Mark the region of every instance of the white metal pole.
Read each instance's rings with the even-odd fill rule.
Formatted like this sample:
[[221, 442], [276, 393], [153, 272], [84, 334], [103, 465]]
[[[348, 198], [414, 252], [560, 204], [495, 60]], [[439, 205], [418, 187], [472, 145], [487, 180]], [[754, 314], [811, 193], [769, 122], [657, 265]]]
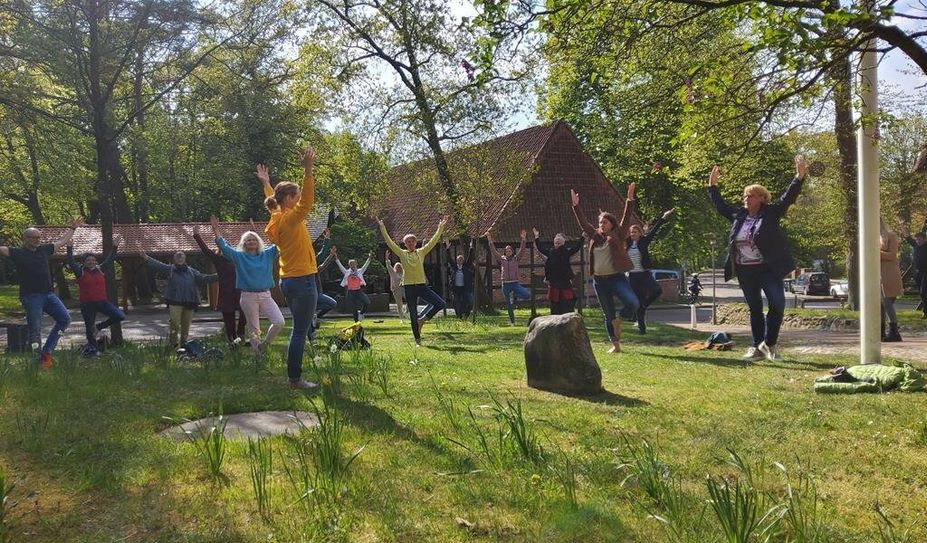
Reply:
[[[859, 115], [860, 121], [857, 133], [858, 167], [858, 204], [859, 244], [858, 249], [860, 277], [860, 360], [861, 364], [880, 363], [880, 325], [881, 309], [880, 304], [881, 286], [879, 248], [879, 222], [880, 206], [879, 183], [880, 170], [878, 148], [879, 131], [878, 118], [879, 111], [877, 87], [878, 81], [877, 67], [876, 40], [870, 40], [863, 46], [867, 51], [861, 53], [857, 93], [860, 99]], [[872, 5], [866, 0], [862, 0], [865, 8], [871, 11]]]

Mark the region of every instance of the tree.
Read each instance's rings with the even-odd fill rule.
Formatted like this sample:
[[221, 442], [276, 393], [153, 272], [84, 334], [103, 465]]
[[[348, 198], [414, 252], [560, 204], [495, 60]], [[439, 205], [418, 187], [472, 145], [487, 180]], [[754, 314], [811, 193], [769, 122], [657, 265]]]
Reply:
[[[436, 0], [376, 0], [372, 2], [320, 0], [313, 40], [330, 39], [346, 52], [339, 62], [338, 72], [344, 77], [368, 84], [377, 91], [373, 100], [379, 100], [371, 112], [370, 97], [365, 95], [362, 103], [354, 102], [356, 109], [371, 118], [371, 130], [381, 134], [385, 127], [400, 126], [428, 149], [446, 200], [436, 204], [451, 211], [459, 224], [463, 224], [464, 215], [459, 206], [459, 196], [446, 155], [448, 145], [471, 141], [497, 124], [504, 113], [499, 97], [525, 73], [519, 70], [503, 73], [504, 62], [500, 58], [495, 71], [483, 70], [478, 73], [472, 63], [477, 63], [480, 29], [468, 25], [468, 20], [453, 17], [449, 4]], [[385, 70], [392, 81], [384, 84], [382, 75]]]

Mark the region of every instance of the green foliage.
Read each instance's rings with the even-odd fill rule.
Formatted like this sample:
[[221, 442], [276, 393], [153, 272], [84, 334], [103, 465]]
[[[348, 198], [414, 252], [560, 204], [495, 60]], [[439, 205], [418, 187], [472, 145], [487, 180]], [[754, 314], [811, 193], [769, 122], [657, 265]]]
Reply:
[[248, 455], [251, 481], [257, 508], [260, 515], [265, 519], [270, 519], [272, 494], [271, 478], [273, 471], [273, 447], [270, 439], [260, 438], [256, 441], [248, 438]]

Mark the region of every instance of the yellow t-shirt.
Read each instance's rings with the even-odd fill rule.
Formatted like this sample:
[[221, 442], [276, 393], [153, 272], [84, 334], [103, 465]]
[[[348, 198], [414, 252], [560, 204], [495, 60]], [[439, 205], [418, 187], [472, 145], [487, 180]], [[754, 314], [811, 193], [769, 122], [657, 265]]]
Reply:
[[[314, 204], [314, 179], [310, 174], [304, 177], [299, 201], [293, 208], [283, 211], [277, 211], [272, 213], [265, 231], [268, 237], [279, 249], [280, 278], [298, 277], [315, 274], [317, 270], [316, 256], [306, 222], [307, 216]], [[273, 196], [273, 190], [266, 186], [264, 188], [265, 196]]]
[[380, 230], [383, 238], [389, 247], [399, 258], [403, 268], [402, 286], [409, 285], [426, 284], [426, 279], [424, 269], [424, 258], [434, 247], [438, 243], [443, 231], [443, 225], [440, 225], [433, 237], [422, 247], [410, 252], [404, 248], [400, 248], [390, 237], [384, 226], [381, 223]]

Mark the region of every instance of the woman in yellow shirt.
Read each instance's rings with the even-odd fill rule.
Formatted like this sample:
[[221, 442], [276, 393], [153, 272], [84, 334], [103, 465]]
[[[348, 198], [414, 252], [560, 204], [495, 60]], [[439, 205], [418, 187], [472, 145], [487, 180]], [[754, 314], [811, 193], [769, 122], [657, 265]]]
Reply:
[[271, 189], [267, 166], [258, 164], [256, 174], [263, 184], [266, 197], [265, 205], [272, 214], [265, 231], [269, 239], [279, 248], [280, 286], [292, 314], [293, 322], [287, 353], [287, 372], [291, 389], [314, 389], [318, 385], [302, 379], [302, 359], [309, 329], [316, 310], [318, 295], [315, 277], [317, 271], [316, 256], [306, 224], [306, 218], [314, 203], [314, 183], [313, 170], [316, 154], [311, 146], [300, 154], [300, 161], [304, 168], [303, 186], [290, 182], [281, 182]]
[[[445, 301], [432, 289], [427, 284], [424, 269], [424, 259], [439, 241], [448, 217], [443, 217], [440, 222], [437, 231], [429, 241], [421, 248], [416, 248], [417, 240], [416, 235], [408, 234], [403, 238], [404, 249], [399, 247], [391, 238], [382, 220], [377, 218], [380, 231], [384, 240], [392, 252], [399, 257], [403, 270], [403, 276], [402, 283], [412, 329], [416, 344], [421, 345], [421, 327], [436, 314], [446, 307]], [[417, 311], [417, 307], [419, 298], [429, 305], [420, 316]]]

